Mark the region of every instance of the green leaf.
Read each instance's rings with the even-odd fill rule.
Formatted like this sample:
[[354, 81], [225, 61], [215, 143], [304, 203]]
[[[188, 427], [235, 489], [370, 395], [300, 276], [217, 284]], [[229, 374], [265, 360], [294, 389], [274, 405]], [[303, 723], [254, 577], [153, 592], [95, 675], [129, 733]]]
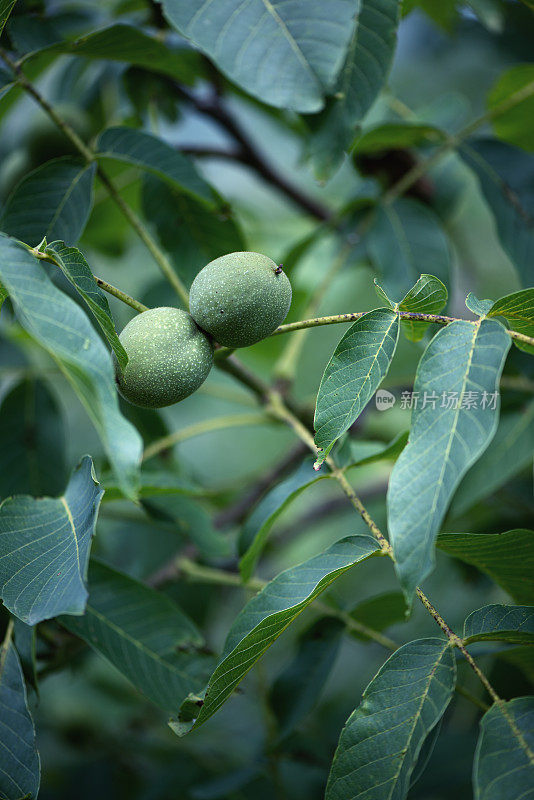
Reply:
[[[491, 309], [487, 311], [489, 317], [501, 316], [506, 318], [508, 324], [513, 330], [534, 338], [534, 288], [528, 288], [503, 297], [493, 303]], [[520, 349], [530, 353], [534, 353], [534, 347], [514, 339], [514, 344]]]
[[[414, 386], [414, 396], [418, 402], [413, 412], [409, 442], [394, 466], [388, 488], [388, 521], [390, 536], [396, 559], [396, 569], [410, 606], [415, 588], [432, 571], [434, 563], [434, 542], [453, 494], [465, 472], [482, 454], [493, 437], [498, 423], [498, 387], [505, 358], [510, 346], [510, 338], [501, 324], [491, 320], [477, 322], [455, 321], [439, 331], [429, 344], [418, 366]], [[478, 402], [472, 407], [473, 398]]]
[[354, 146], [354, 151], [358, 154], [372, 154], [391, 149], [408, 148], [442, 143], [446, 138], [444, 132], [434, 126], [422, 123], [404, 121], [392, 122], [382, 123], [367, 130], [359, 137]]
[[343, 62], [354, 26], [355, 6], [351, 0], [331, 0], [327, 7], [319, 0], [298, 0], [288, 3], [283, 0], [220, 0], [215, 4], [209, 0], [201, 0], [193, 5], [187, 0], [163, 0], [163, 11], [169, 23], [207, 55], [223, 73], [245, 90], [265, 103], [280, 108], [286, 108], [301, 112], [316, 112], [323, 107], [325, 93], [332, 87]]
[[299, 638], [294, 658], [276, 679], [269, 694], [269, 703], [277, 718], [280, 736], [287, 736], [307, 715], [314, 707], [334, 665], [345, 627], [342, 621], [332, 618], [326, 617], [320, 619], [304, 631]]
[[96, 166], [92, 164], [88, 165], [71, 157], [65, 157], [48, 162], [27, 174], [16, 187], [6, 202], [0, 221], [0, 230], [13, 236], [33, 246], [37, 246], [45, 237], [48, 241], [58, 239], [74, 244], [80, 237], [85, 227], [92, 205], [93, 183]]
[[534, 160], [522, 151], [510, 145], [494, 140], [479, 139], [466, 142], [460, 147], [458, 152], [477, 177], [483, 194], [495, 219], [497, 231], [502, 247], [515, 265], [525, 287], [532, 283], [532, 265], [534, 258]]
[[[138, 497], [143, 498], [149, 498], [179, 495], [196, 495], [201, 496], [207, 493], [206, 489], [186, 478], [170, 470], [160, 470], [156, 471], [146, 470], [140, 472], [139, 480]], [[105, 488], [104, 503], [125, 497], [111, 475], [102, 476], [101, 481]]]
[[531, 125], [525, 125], [525, 120], [532, 120], [534, 116], [534, 64], [516, 64], [504, 72], [498, 79], [489, 93], [487, 103], [488, 110], [492, 111], [508, 101], [511, 96], [521, 91], [528, 93], [524, 100], [494, 117], [492, 125], [496, 135], [501, 139], [530, 151], [534, 151], [534, 132]]
[[165, 250], [170, 254], [179, 274], [189, 285], [199, 270], [212, 260], [226, 253], [246, 250], [247, 248], [239, 227], [228, 213], [214, 213], [192, 197], [181, 192], [151, 175], [145, 175], [142, 185], [142, 207], [146, 219], [154, 225], [160, 241]]
[[0, 497], [4, 498], [12, 494], [55, 495], [61, 492], [67, 479], [65, 425], [63, 417], [55, 399], [44, 382], [27, 378], [14, 385], [2, 400], [0, 412], [0, 439], [2, 446], [0, 453]]
[[494, 302], [490, 300], [480, 300], [471, 292], [467, 295], [465, 303], [467, 308], [475, 314], [480, 317], [486, 317]]
[[0, 796], [6, 800], [17, 800], [28, 797], [37, 797], [40, 781], [40, 761], [36, 746], [34, 724], [28, 708], [26, 692], [22, 670], [15, 648], [10, 641], [4, 641], [0, 653], [0, 704], [2, 708], [2, 747], [0, 747]]
[[463, 638], [466, 645], [479, 641], [503, 641], [518, 644], [534, 644], [534, 606], [510, 606], [499, 604], [492, 604], [476, 610], [467, 617], [464, 624]]
[[372, 537], [365, 535], [355, 535], [341, 540], [319, 555], [299, 565], [282, 572], [245, 606], [234, 622], [229, 632], [221, 658], [209, 681], [205, 696], [199, 712], [198, 705], [192, 708], [190, 703], [183, 707], [179, 719], [171, 721], [171, 727], [180, 736], [201, 725], [215, 713], [231, 695], [235, 688], [256, 662], [303, 610], [336, 579], [357, 563], [381, 552], [378, 544]]
[[67, 279], [74, 287], [87, 304], [104, 333], [116, 356], [122, 369], [127, 365], [128, 357], [117, 335], [107, 299], [96, 283], [94, 276], [84, 256], [77, 248], [69, 247], [63, 242], [57, 241], [47, 246], [45, 252], [53, 258]]
[[395, 51], [401, 3], [397, 0], [360, 0], [356, 23], [343, 65], [330, 99], [324, 112], [319, 119], [319, 126], [313, 135], [312, 149], [318, 177], [325, 179], [340, 165], [343, 156], [356, 135], [357, 129], [377, 97], [387, 78]]
[[145, 499], [142, 504], [149, 516], [174, 523], [176, 530], [195, 545], [203, 557], [210, 559], [230, 558], [233, 554], [229, 538], [216, 529], [213, 523], [211, 515], [197, 502], [188, 497], [184, 497], [182, 492], [178, 493], [150, 497], [145, 490]]
[[498, 659], [512, 665], [524, 673], [531, 683], [534, 683], [534, 647], [527, 647], [521, 646], [512, 647], [500, 650], [495, 654]]
[[97, 158], [119, 160], [139, 167], [151, 173], [209, 205], [213, 207], [215, 198], [213, 191], [200, 175], [192, 161], [162, 139], [143, 131], [121, 126], [109, 128], [101, 133], [96, 144]]
[[[202, 71], [199, 55], [189, 48], [183, 46], [173, 47], [159, 37], [150, 35], [139, 29], [128, 24], [118, 23], [73, 40], [65, 41], [54, 31], [47, 31], [48, 36], [42, 37], [43, 18], [38, 18], [40, 41], [36, 41], [31, 52], [26, 55], [25, 61], [47, 48], [57, 53], [65, 53], [91, 59], [116, 61], [135, 65], [170, 77], [186, 84], [192, 84]], [[23, 51], [29, 50], [26, 45]]]
[[64, 494], [58, 498], [34, 498], [24, 495], [6, 499], [0, 506], [0, 533], [2, 544], [0, 556], [0, 583], [4, 605], [23, 622], [32, 625], [62, 613], [83, 614], [87, 596], [85, 582], [90, 546], [95, 527], [102, 491], [94, 475], [92, 461], [87, 455], [73, 472]]
[[38, 698], [39, 696], [39, 689], [37, 671], [36, 646], [36, 626], [30, 626], [13, 616], [14, 629], [13, 627], [13, 636], [17, 653], [20, 660], [23, 673], [26, 680], [34, 689]]
[[[357, 467], [383, 460], [391, 459], [395, 460], [405, 447], [408, 440], [408, 431], [404, 431], [395, 436], [389, 443], [385, 444], [382, 442], [360, 440], [362, 439], [350, 440], [342, 446], [336, 455], [339, 466], [350, 468]], [[344, 451], [349, 451], [346, 456]]]
[[[399, 303], [398, 310], [402, 312], [410, 312], [430, 314], [439, 314], [446, 305], [448, 298], [447, 288], [439, 279], [427, 274], [422, 274], [415, 284]], [[430, 323], [405, 320], [400, 323], [403, 330], [408, 339], [415, 341], [421, 340]]]
[[494, 439], [483, 460], [473, 466], [465, 476], [454, 496], [451, 512], [455, 517], [461, 515], [476, 503], [492, 494], [531, 463], [534, 450], [534, 401], [531, 401], [523, 410], [502, 415]]
[[0, 33], [2, 33], [3, 29], [12, 10], [15, 4], [16, 0], [0, 0]]
[[0, 69], [0, 99], [15, 85], [15, 81], [14, 76], [10, 73], [1, 68]]
[[245, 522], [239, 537], [239, 551], [241, 555], [239, 566], [242, 577], [245, 582], [249, 580], [253, 573], [258, 560], [265, 545], [272, 527], [285, 508], [309, 486], [321, 479], [328, 478], [328, 474], [317, 475], [313, 468], [313, 461], [306, 458], [297, 470], [267, 493], [262, 499]]
[[[394, 624], [404, 622], [406, 617], [406, 605], [403, 592], [386, 592], [372, 597], [360, 602], [348, 612], [351, 618], [376, 631], [382, 631]], [[355, 638], [365, 640], [369, 639], [364, 633], [351, 629], [350, 634]]]
[[364, 691], [362, 701], [346, 722], [334, 757], [324, 800], [355, 800], [359, 798], [405, 798], [409, 790], [411, 777], [426, 738], [439, 722], [451, 699], [455, 687], [456, 671], [454, 658], [448, 642], [433, 637], [408, 643], [399, 648], [385, 663]]
[[374, 265], [381, 274], [385, 290], [389, 295], [398, 296], [407, 293], [418, 279], [421, 274], [425, 274], [429, 267], [442, 282], [447, 283], [450, 265], [450, 252], [446, 236], [435, 213], [421, 203], [411, 199], [401, 198], [390, 204], [384, 204], [377, 207], [373, 223], [367, 235], [368, 252]]
[[482, 717], [473, 768], [474, 800], [523, 800], [531, 794], [534, 781], [534, 697], [520, 697], [507, 702], [501, 702], [492, 706], [488, 712]]
[[367, 313], [353, 324], [341, 339], [325, 369], [318, 392], [314, 420], [316, 446], [323, 451], [317, 459], [316, 468], [322, 463], [339, 437], [351, 426], [361, 413], [386, 375], [396, 348], [399, 331], [398, 315], [390, 309], [379, 309]]
[[142, 445], [141, 438], [133, 426], [119, 413], [111, 356], [78, 305], [54, 286], [37, 260], [18, 242], [0, 235], [0, 277], [7, 288], [19, 321], [29, 334], [50, 353], [74, 388], [95, 426], [103, 443], [118, 480], [127, 496], [134, 497]]
[[68, 630], [81, 638], [116, 667], [137, 689], [153, 702], [168, 712], [175, 712], [184, 698], [191, 692], [199, 691], [205, 683], [209, 661], [194, 650], [204, 643], [193, 623], [176, 604], [166, 596], [92, 558], [89, 569], [89, 597], [84, 617], [61, 617], [60, 622]]
[[440, 534], [437, 541], [437, 546], [450, 555], [474, 566], [487, 575], [500, 586], [518, 603], [534, 603], [534, 585], [532, 581], [534, 566], [534, 532], [526, 529], [515, 529], [499, 534], [487, 534], [453, 533]]

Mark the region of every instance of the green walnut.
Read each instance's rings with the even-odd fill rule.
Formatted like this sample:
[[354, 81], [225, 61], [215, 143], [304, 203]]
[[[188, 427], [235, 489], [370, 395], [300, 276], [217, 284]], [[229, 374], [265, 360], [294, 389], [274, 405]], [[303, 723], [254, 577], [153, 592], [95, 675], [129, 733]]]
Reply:
[[129, 359], [123, 372], [115, 361], [116, 381], [121, 395], [134, 405], [150, 408], [158, 408], [170, 405], [182, 400], [197, 390], [206, 378], [213, 364], [213, 348], [209, 339], [198, 327], [190, 314], [183, 310], [169, 307], [159, 307], [144, 312], [133, 318], [125, 327], [119, 337]]
[[253, 252], [236, 252], [218, 258], [211, 262], [200, 271], [194, 280], [190, 292], [190, 311], [197, 324], [211, 335], [219, 344], [234, 348], [252, 345], [269, 335], [283, 322], [290, 308], [292, 293], [290, 282], [282, 269], [266, 256]]

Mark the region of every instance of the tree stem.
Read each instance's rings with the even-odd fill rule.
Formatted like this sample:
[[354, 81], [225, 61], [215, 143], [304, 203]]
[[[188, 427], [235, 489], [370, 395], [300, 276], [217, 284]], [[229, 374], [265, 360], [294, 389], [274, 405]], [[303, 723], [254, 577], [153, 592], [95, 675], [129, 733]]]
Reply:
[[[271, 335], [274, 336], [309, 328], [356, 321], [369, 312], [355, 312], [349, 313], [333, 315], [302, 320], [284, 324], [278, 327]], [[460, 321], [464, 321], [462, 319], [443, 315], [438, 315], [415, 312], [406, 312], [398, 311], [400, 319], [420, 321], [442, 325], [447, 325], [453, 322]], [[511, 338], [534, 347], [534, 338], [510, 329], [506, 329]]]

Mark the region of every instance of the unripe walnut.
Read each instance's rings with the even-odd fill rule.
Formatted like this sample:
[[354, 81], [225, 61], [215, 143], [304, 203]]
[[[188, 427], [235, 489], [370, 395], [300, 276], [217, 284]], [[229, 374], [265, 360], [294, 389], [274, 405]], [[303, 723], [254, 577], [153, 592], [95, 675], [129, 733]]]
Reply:
[[159, 307], [144, 312], [133, 318], [125, 327], [119, 337], [129, 359], [123, 372], [115, 360], [116, 379], [120, 393], [127, 400], [136, 405], [149, 408], [159, 408], [173, 404], [192, 394], [205, 380], [213, 364], [213, 348], [209, 339], [198, 327], [190, 314], [183, 310], [169, 307]]
[[292, 294], [290, 282], [284, 272], [269, 257], [253, 252], [235, 252], [218, 258], [211, 262], [200, 271], [193, 282], [190, 293], [190, 308], [192, 316], [200, 327], [211, 335], [219, 344], [229, 347], [244, 347], [254, 344], [269, 335], [283, 322], [290, 308]]

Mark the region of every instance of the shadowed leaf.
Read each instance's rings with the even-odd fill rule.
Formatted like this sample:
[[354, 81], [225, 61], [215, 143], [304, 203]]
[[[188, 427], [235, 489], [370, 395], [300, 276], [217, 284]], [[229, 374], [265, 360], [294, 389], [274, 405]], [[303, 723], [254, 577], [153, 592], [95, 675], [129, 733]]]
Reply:
[[534, 697], [520, 697], [507, 702], [496, 704], [485, 714], [480, 723], [480, 731], [473, 768], [474, 800], [524, 800], [531, 795], [534, 784]]
[[199, 727], [220, 708], [255, 663], [294, 620], [313, 600], [341, 575], [357, 563], [381, 551], [373, 537], [362, 535], [355, 535], [341, 540], [319, 555], [299, 565], [282, 572], [245, 606], [234, 622], [227, 638], [222, 656], [209, 681], [200, 711], [197, 705], [189, 703], [183, 706], [178, 720], [171, 721], [171, 726], [178, 735], [183, 735], [193, 728]]
[[85, 614], [81, 617], [61, 617], [60, 621], [68, 630], [85, 640], [90, 646], [114, 665], [146, 697], [169, 713], [177, 711], [182, 700], [191, 692], [199, 691], [206, 682], [211, 659], [197, 653], [195, 649], [203, 645], [203, 640], [193, 623], [176, 604], [164, 595], [97, 561], [91, 560], [89, 571], [89, 597]]
[[352, 800], [372, 798], [405, 798], [410, 786], [411, 777], [423, 745], [427, 737], [440, 720], [450, 701], [455, 687], [456, 671], [454, 659], [448, 642], [434, 638], [415, 641], [402, 646], [386, 662], [364, 691], [362, 702], [348, 719], [342, 732], [332, 765], [324, 800]]
[[500, 534], [443, 533], [438, 536], [437, 545], [440, 549], [452, 556], [474, 566], [498, 584], [518, 603], [534, 603], [534, 583], [531, 578], [534, 573], [534, 531], [523, 529], [516, 529]]
[[504, 641], [517, 644], [534, 644], [534, 606], [510, 606], [494, 604], [479, 609], [471, 613], [465, 620], [463, 636], [465, 644], [480, 641]]
[[73, 473], [63, 496], [56, 498], [34, 498], [23, 495], [6, 499], [0, 506], [0, 575], [1, 593], [5, 606], [24, 622], [31, 625], [62, 613], [83, 614], [87, 596], [85, 583], [90, 546], [95, 527], [102, 491], [94, 475], [91, 458], [85, 457]]

